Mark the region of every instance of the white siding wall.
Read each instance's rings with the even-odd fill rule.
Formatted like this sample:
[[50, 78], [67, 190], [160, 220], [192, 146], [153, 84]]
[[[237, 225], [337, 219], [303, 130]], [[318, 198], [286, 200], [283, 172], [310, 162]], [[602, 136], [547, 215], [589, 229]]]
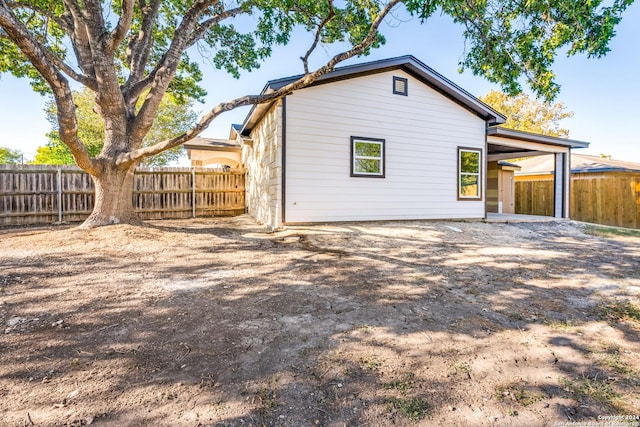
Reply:
[[248, 209], [248, 213], [261, 223], [271, 229], [280, 228], [282, 220], [281, 209], [282, 149], [282, 107], [280, 101], [270, 109], [260, 123], [255, 127], [250, 136], [253, 140], [252, 146], [244, 145], [242, 151], [242, 159], [247, 171], [247, 176], [245, 184], [246, 204]]
[[[485, 122], [481, 119], [402, 71], [392, 71], [318, 86], [301, 90], [287, 97], [286, 154], [286, 194], [285, 219], [286, 223], [362, 220], [481, 218], [485, 215], [484, 200], [478, 201], [457, 201], [457, 146], [481, 148], [485, 157]], [[386, 139], [386, 178], [350, 177], [350, 136]], [[409, 78], [408, 96], [392, 95], [392, 79], [393, 75]], [[484, 183], [484, 169], [480, 181]]]

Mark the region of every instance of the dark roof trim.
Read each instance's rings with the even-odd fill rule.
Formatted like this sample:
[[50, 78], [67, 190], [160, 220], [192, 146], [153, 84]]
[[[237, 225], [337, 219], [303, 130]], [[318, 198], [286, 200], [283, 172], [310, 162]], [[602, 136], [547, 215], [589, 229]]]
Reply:
[[229, 140], [208, 138], [194, 138], [194, 139], [183, 144], [186, 150], [191, 150], [210, 151], [233, 152], [237, 152], [241, 150], [241, 148], [238, 142], [233, 140]]
[[640, 169], [623, 168], [617, 167], [612, 166], [612, 167], [603, 168], [584, 166], [579, 166], [571, 169], [571, 173], [602, 173], [607, 172], [630, 173], [635, 173], [640, 172]]
[[[399, 69], [407, 72], [437, 91], [483, 119], [491, 126], [505, 122], [507, 118], [465, 90], [426, 65], [411, 55], [340, 67], [322, 76], [310, 86], [315, 86], [342, 80]], [[243, 124], [242, 134], [248, 134], [259, 121], [272, 104], [271, 103], [254, 106], [247, 116]], [[301, 75], [268, 81], [261, 93], [271, 93], [299, 79]]]
[[487, 135], [497, 137], [514, 139], [524, 141], [540, 143], [571, 148], [587, 148], [590, 144], [587, 142], [550, 136], [505, 128], [497, 126], [492, 126], [487, 129]]

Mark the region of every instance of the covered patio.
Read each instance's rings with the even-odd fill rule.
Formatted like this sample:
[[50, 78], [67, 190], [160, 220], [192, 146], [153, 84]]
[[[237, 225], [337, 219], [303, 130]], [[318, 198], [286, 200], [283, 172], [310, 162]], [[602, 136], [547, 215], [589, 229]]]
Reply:
[[515, 190], [513, 175], [498, 178], [499, 169], [498, 162], [502, 161], [548, 154], [554, 154], [554, 216], [541, 218], [569, 218], [570, 176], [570, 154], [572, 148], [585, 148], [589, 146], [588, 142], [574, 140], [537, 134], [494, 126], [487, 129], [487, 156], [486, 193], [487, 219], [496, 218], [495, 214], [509, 215], [513, 217], [518, 216], [511, 207]]

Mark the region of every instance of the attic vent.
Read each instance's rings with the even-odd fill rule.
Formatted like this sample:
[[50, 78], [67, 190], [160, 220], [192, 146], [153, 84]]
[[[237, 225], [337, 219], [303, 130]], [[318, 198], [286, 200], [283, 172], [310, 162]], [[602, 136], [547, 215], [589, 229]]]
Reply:
[[395, 94], [407, 96], [408, 94], [408, 80], [405, 78], [398, 77], [394, 76], [393, 79], [393, 94]]

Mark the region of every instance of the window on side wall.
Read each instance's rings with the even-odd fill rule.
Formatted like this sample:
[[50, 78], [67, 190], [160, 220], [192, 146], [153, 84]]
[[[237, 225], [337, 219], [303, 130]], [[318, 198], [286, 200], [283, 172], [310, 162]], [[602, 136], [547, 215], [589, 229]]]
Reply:
[[481, 172], [482, 150], [477, 149], [458, 147], [458, 200], [481, 200]]
[[385, 140], [372, 138], [358, 137], [351, 137], [351, 177], [365, 177], [384, 178], [385, 174]]

